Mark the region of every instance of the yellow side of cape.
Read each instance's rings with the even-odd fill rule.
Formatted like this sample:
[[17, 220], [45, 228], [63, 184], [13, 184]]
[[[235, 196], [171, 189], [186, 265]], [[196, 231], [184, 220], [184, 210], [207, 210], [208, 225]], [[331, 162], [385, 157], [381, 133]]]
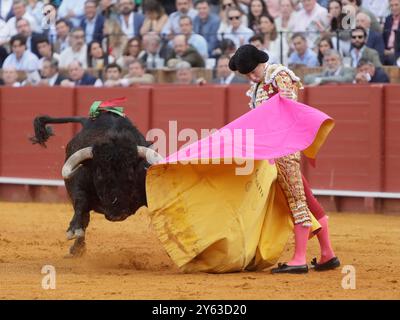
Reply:
[[[276, 181], [277, 173], [275, 166], [264, 160], [256, 160], [254, 164], [254, 169], [250, 175], [235, 175], [236, 164], [210, 164], [206, 165], [196, 164], [162, 164], [153, 166], [147, 171], [146, 184], [147, 201], [153, 227], [162, 244], [171, 258], [182, 271], [189, 272], [211, 272], [216, 273], [240, 271], [245, 269], [252, 270], [261, 270], [276, 263], [293, 231], [293, 223], [284, 195]], [[313, 217], [313, 231], [321, 227]]]

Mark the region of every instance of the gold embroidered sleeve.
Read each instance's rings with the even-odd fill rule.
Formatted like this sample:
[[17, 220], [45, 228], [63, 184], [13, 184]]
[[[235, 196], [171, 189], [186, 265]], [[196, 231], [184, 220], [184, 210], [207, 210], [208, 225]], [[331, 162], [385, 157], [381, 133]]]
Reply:
[[284, 71], [282, 71], [278, 73], [274, 79], [274, 81], [278, 89], [288, 89], [292, 91], [294, 96], [293, 95], [293, 100], [297, 101], [298, 97], [298, 90], [303, 87], [302, 86], [301, 82], [295, 81], [293, 81], [289, 74]]

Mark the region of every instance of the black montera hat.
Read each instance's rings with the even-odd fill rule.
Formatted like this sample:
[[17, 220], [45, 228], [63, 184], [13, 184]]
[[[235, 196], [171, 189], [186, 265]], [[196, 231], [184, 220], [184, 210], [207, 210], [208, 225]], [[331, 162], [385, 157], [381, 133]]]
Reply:
[[258, 64], [267, 62], [269, 60], [269, 56], [266, 52], [259, 50], [254, 46], [249, 44], [247, 44], [238, 48], [238, 49], [235, 53], [231, 58], [229, 62], [229, 68], [233, 71], [238, 71], [242, 74], [247, 74], [251, 72], [256, 68]]

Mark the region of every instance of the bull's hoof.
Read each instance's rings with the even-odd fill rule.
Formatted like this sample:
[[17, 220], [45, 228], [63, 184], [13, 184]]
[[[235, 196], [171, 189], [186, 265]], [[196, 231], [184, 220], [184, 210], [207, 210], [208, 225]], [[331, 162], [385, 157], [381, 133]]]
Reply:
[[84, 238], [85, 236], [85, 232], [81, 227], [80, 229], [72, 230], [68, 230], [66, 236], [68, 240], [70, 240], [78, 238]]
[[84, 238], [77, 238], [74, 243], [70, 248], [69, 253], [65, 258], [76, 258], [80, 257], [84, 255], [86, 251], [86, 246]]

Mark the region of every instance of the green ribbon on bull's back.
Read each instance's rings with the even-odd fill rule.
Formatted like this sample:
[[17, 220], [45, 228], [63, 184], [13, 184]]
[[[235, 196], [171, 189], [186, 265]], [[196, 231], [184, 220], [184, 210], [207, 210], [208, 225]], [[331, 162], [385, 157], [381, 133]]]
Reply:
[[98, 117], [101, 113], [102, 112], [111, 112], [119, 116], [124, 117], [125, 117], [124, 108], [117, 105], [126, 101], [126, 98], [118, 98], [116, 99], [104, 101], [94, 101], [91, 106], [89, 112], [89, 114], [90, 118], [94, 118]]

